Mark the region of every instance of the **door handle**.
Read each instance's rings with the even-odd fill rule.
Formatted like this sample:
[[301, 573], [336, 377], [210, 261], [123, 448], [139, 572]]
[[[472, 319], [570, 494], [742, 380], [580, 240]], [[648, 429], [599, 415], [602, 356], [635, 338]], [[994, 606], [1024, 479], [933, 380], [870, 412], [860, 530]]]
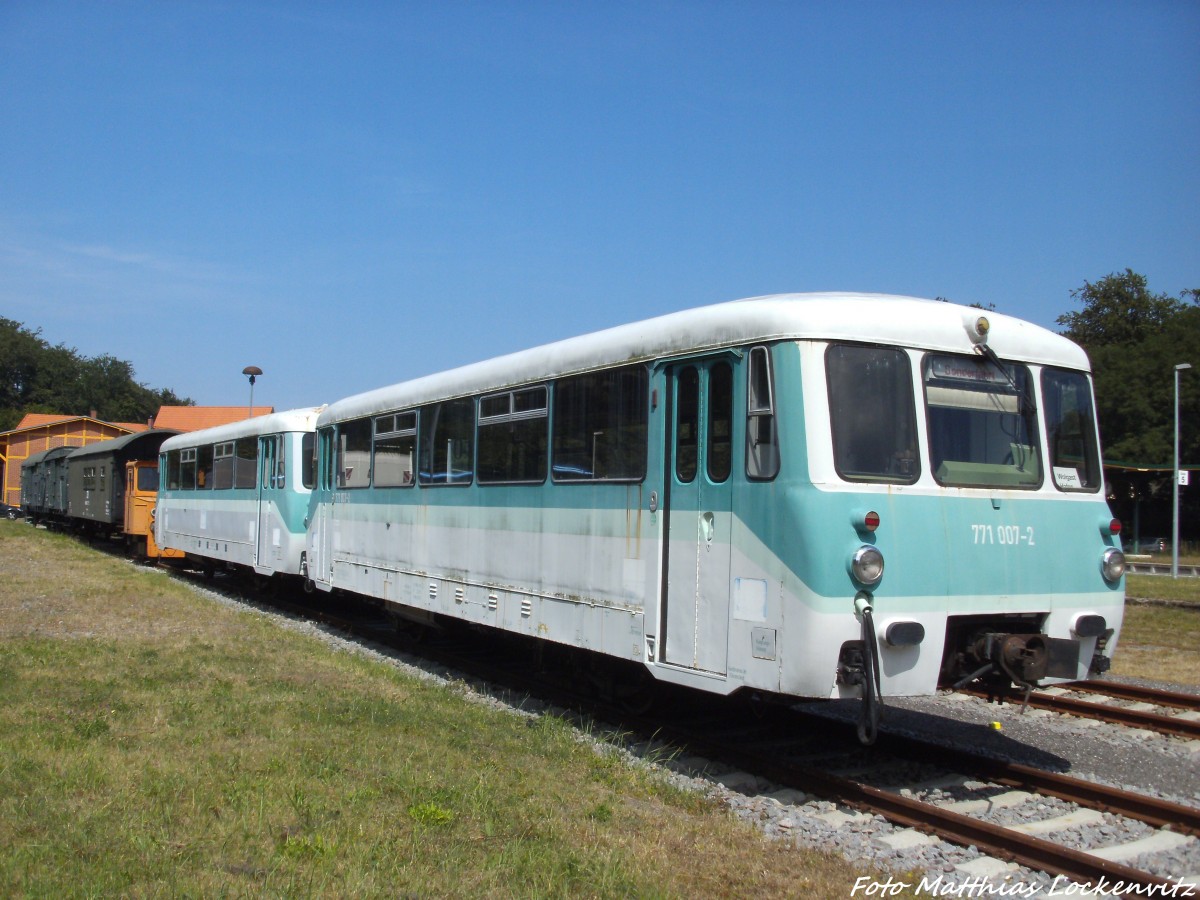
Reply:
[[700, 518], [700, 522], [701, 534], [706, 542], [711, 543], [713, 539], [715, 530], [714, 517], [713, 512], [704, 512]]

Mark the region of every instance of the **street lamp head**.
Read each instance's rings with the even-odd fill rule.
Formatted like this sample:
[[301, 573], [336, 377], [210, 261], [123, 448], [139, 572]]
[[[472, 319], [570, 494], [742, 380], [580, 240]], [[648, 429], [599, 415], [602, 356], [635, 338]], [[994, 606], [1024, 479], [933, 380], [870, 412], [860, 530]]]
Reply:
[[253, 394], [256, 377], [263, 374], [262, 369], [254, 365], [243, 368], [243, 374], [249, 377], [250, 393], [250, 400], [247, 412], [247, 418], [253, 417]]
[[1182, 363], [1174, 366], [1175, 370], [1179, 371], [1192, 368], [1192, 365], [1187, 363]]

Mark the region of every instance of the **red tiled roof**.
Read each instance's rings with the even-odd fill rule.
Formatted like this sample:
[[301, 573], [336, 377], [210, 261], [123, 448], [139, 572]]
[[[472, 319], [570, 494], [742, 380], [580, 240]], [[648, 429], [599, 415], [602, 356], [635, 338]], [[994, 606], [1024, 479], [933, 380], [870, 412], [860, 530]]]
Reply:
[[66, 416], [55, 414], [28, 413], [23, 417], [14, 430], [22, 430], [29, 428], [38, 427], [63, 422], [75, 420], [82, 417], [74, 416]]
[[[154, 420], [154, 427], [160, 429], [171, 429], [183, 432], [188, 432], [244, 420], [249, 417], [247, 406], [163, 406]], [[254, 407], [252, 412], [254, 417], [274, 413], [273, 407]]]

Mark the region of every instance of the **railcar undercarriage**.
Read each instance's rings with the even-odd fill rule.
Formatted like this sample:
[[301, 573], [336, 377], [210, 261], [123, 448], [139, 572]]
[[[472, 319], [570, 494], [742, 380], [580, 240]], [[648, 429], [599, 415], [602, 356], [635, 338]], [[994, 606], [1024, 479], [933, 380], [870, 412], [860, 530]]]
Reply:
[[[1074, 679], [1078, 673], [1080, 645], [1077, 640], [1048, 637], [1044, 632], [1045, 614], [1008, 614], [996, 616], [962, 616], [948, 618], [940, 686], [958, 689], [974, 683], [993, 695], [1005, 692], [1012, 686], [1028, 691], [1045, 678]], [[1089, 669], [1094, 673], [1107, 670], [1108, 660], [1102, 651], [1111, 630], [1101, 635]]]

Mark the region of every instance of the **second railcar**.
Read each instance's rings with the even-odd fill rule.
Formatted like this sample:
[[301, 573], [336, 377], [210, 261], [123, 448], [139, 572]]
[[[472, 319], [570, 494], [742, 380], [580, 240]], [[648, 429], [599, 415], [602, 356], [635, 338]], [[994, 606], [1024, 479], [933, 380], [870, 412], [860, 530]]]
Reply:
[[87, 445], [74, 451], [67, 458], [68, 480], [68, 514], [71, 519], [93, 524], [98, 530], [117, 530], [123, 525], [125, 517], [126, 464], [135, 461], [157, 464], [158, 452], [162, 442], [179, 432], [165, 429], [151, 429]]
[[180, 551], [210, 567], [214, 563], [247, 569], [261, 575], [300, 575], [305, 545], [305, 524], [313, 478], [314, 429], [319, 409], [302, 409], [266, 415], [173, 437], [164, 442], [160, 451], [160, 486], [157, 502], [154, 536], [158, 547]]

